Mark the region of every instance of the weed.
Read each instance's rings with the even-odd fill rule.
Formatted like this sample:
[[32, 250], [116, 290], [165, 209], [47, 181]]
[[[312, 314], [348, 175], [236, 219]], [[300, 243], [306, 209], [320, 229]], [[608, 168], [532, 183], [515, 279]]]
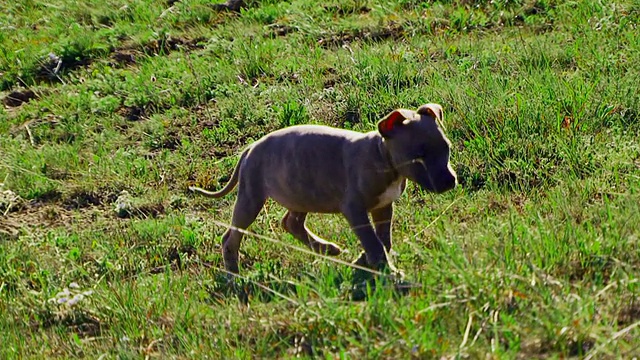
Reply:
[[[638, 304], [640, 151], [637, 140], [640, 101], [637, 29], [640, 16], [637, 2], [487, 1], [333, 0], [319, 4], [302, 1], [253, 0], [218, 6], [206, 0], [77, 2], [8, 2], [0, 15], [0, 208], [0, 326], [3, 339], [0, 358], [139, 357], [287, 358], [300, 357], [380, 358], [629, 358], [637, 354]], [[359, 242], [340, 215], [308, 216], [308, 226], [322, 236], [340, 243], [346, 251], [333, 261], [306, 253], [279, 225], [285, 210], [270, 200], [245, 239], [240, 256], [242, 276], [233, 287], [222, 269], [220, 239], [232, 214], [234, 196], [214, 200], [194, 197], [185, 189], [192, 184], [218, 189], [228, 180], [242, 149], [268, 132], [291, 125], [317, 123], [364, 131], [376, 130], [376, 121], [396, 107], [414, 108], [429, 101], [443, 104], [446, 133], [452, 142], [452, 163], [461, 180], [458, 189], [435, 197], [410, 184], [395, 206], [393, 261], [407, 275], [402, 297], [390, 283], [358, 281], [360, 274], [347, 266], [360, 251]], [[363, 302], [350, 301], [353, 295], [367, 295]]]

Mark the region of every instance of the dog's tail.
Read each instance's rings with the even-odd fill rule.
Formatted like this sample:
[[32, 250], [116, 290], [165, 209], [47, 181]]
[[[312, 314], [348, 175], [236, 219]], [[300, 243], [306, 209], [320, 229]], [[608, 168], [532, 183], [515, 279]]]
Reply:
[[212, 192], [195, 186], [189, 186], [189, 190], [196, 192], [208, 197], [219, 198], [225, 196], [233, 190], [237, 184], [239, 179], [239, 174], [240, 168], [250, 149], [248, 148], [242, 153], [238, 162], [235, 167], [230, 179], [226, 185], [220, 190], [216, 192]]

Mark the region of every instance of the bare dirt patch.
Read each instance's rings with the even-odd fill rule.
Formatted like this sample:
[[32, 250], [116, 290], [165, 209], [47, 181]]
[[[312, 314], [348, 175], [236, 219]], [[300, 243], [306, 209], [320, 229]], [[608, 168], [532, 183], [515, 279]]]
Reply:
[[267, 31], [264, 36], [268, 38], [271, 37], [280, 37], [285, 36], [291, 33], [296, 32], [299, 30], [297, 27], [294, 27], [282, 24], [276, 24], [271, 24], [266, 27]]
[[1, 100], [3, 104], [8, 107], [17, 107], [21, 105], [39, 97], [33, 90], [29, 89], [25, 89], [21, 90], [17, 90], [13, 91], [7, 95]]
[[21, 235], [28, 235], [39, 234], [53, 228], [89, 225], [100, 219], [114, 219], [118, 217], [126, 219], [138, 219], [157, 218], [163, 216], [168, 209], [163, 202], [146, 202], [135, 199], [119, 217], [115, 210], [115, 204], [118, 197], [118, 190], [104, 189], [93, 190], [79, 189], [65, 194], [57, 192], [52, 192], [50, 197], [45, 199], [41, 197], [30, 201], [5, 214], [0, 212], [0, 240], [16, 239]]
[[[95, 60], [107, 58], [110, 65], [116, 67], [121, 67], [135, 64], [145, 56], [156, 55], [166, 55], [177, 50], [192, 50], [204, 48], [203, 42], [207, 39], [201, 38], [190, 39], [179, 37], [165, 37], [159, 39], [155, 39], [142, 44], [124, 44], [118, 47], [97, 51], [85, 51], [71, 49], [77, 53], [61, 55], [51, 52], [45, 57], [39, 60], [35, 67], [31, 71], [34, 80], [38, 82], [59, 83], [64, 83], [63, 75], [73, 70], [91, 65]], [[10, 97], [3, 99], [5, 106], [16, 107], [38, 96], [29, 92], [21, 91], [12, 93]]]
[[341, 5], [334, 4], [329, 5], [324, 5], [323, 8], [328, 12], [333, 13], [337, 15], [342, 16], [354, 14], [365, 14], [370, 12], [371, 8], [363, 5], [359, 6], [351, 4], [339, 4]]
[[[190, 50], [203, 49], [204, 47], [203, 42], [207, 39], [201, 38], [190, 39], [177, 37], [167, 37], [167, 38], [150, 41], [142, 45], [142, 50], [148, 54], [158, 55], [162, 54], [166, 55], [177, 50]], [[127, 48], [125, 47], [117, 50], [122, 51], [127, 50]]]
[[80, 189], [72, 192], [65, 196], [61, 203], [62, 207], [67, 210], [80, 209], [87, 208], [91, 206], [99, 206], [112, 204], [117, 199], [117, 194], [115, 191], [111, 191], [104, 189], [95, 191]]
[[40, 321], [32, 321], [32, 327], [36, 330], [39, 328], [48, 328], [56, 326], [63, 326], [76, 333], [82, 338], [98, 336], [101, 333], [103, 325], [100, 319], [95, 315], [87, 311], [76, 310], [63, 313], [56, 313], [49, 311], [44, 311], [39, 314]]
[[214, 10], [219, 11], [223, 11], [240, 12], [241, 9], [246, 8], [247, 8], [247, 6], [244, 0], [228, 0], [224, 3], [212, 4], [211, 6]]
[[119, 217], [124, 218], [140, 218], [144, 219], [149, 218], [156, 218], [166, 213], [166, 209], [163, 203], [146, 203], [148, 204], [143, 204], [131, 206], [130, 208], [120, 214]]
[[623, 307], [618, 314], [617, 322], [619, 326], [626, 326], [632, 324], [640, 319], [640, 302], [634, 299], [632, 299], [628, 305]]
[[4, 232], [12, 237], [16, 237], [22, 232], [29, 232], [34, 231], [39, 228], [42, 229], [49, 229], [55, 227], [72, 224], [75, 220], [71, 211], [65, 209], [54, 203], [42, 203], [36, 202], [18, 211], [7, 214], [2, 219], [3, 228]]
[[181, 245], [180, 247], [176, 246], [170, 247], [167, 251], [166, 257], [168, 262], [179, 269], [184, 269], [186, 264], [183, 263], [183, 259], [193, 258], [197, 257], [197, 250], [194, 246], [190, 245]]
[[49, 53], [48, 57], [41, 61], [40, 60], [39, 66], [36, 71], [35, 79], [39, 81], [58, 82], [63, 82], [61, 77], [63, 73], [88, 65], [93, 61], [92, 54], [78, 54], [75, 56], [71, 56], [61, 57], [53, 53]]
[[110, 58], [110, 62], [112, 66], [118, 66], [122, 67], [123, 66], [136, 64], [136, 60], [142, 53], [127, 49], [118, 49], [111, 54]]
[[164, 149], [173, 151], [178, 149], [181, 145], [181, 141], [182, 136], [179, 130], [175, 128], [170, 128], [167, 133], [163, 134], [159, 139], [152, 141], [149, 145], [149, 150], [154, 151]]
[[131, 43], [125, 44], [113, 50], [110, 55], [108, 60], [111, 66], [118, 67], [123, 67], [137, 64], [142, 58], [152, 55], [167, 55], [173, 51], [184, 50], [190, 51], [193, 50], [203, 49], [206, 39], [200, 37], [192, 39], [177, 37], [165, 37], [167, 38], [155, 39], [142, 44], [135, 44]]
[[365, 28], [352, 30], [347, 30], [328, 34], [318, 39], [317, 44], [326, 49], [338, 48], [344, 45], [347, 45], [352, 42], [359, 41], [379, 42], [390, 39], [393, 40], [399, 40], [406, 36], [405, 26], [403, 23], [393, 22], [389, 22], [387, 25], [380, 27]]
[[[105, 217], [114, 216], [113, 207], [118, 191], [109, 188], [93, 190], [79, 189], [64, 193], [57, 190], [52, 190], [30, 200], [23, 200], [16, 206], [3, 215], [0, 211], [1, 224], [0, 232], [11, 237], [16, 237], [22, 232], [28, 232], [62, 226], [68, 226], [74, 224], [94, 221], [98, 217]], [[143, 213], [153, 214], [154, 210], [142, 209]]]
[[57, 201], [61, 198], [62, 194], [60, 191], [54, 189], [44, 192], [31, 200], [31, 204], [36, 206]]
[[137, 121], [146, 116], [146, 112], [145, 107], [139, 106], [134, 106], [136, 105], [132, 106], [124, 106], [120, 108], [117, 112], [117, 113], [126, 119], [130, 121]]

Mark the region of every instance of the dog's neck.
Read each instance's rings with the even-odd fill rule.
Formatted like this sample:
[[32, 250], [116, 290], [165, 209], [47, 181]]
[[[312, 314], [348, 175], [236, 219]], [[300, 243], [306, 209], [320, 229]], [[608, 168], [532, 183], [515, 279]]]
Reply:
[[395, 167], [388, 149], [387, 148], [383, 137], [379, 135], [376, 138], [378, 151], [380, 155], [384, 162], [384, 172], [390, 174], [395, 180], [399, 175]]

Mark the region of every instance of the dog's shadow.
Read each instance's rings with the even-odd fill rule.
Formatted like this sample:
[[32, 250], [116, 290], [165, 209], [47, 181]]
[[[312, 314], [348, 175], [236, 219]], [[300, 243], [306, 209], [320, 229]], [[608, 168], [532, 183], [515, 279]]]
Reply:
[[241, 304], [247, 304], [251, 301], [257, 301], [265, 303], [280, 299], [294, 301], [298, 299], [321, 298], [336, 298], [353, 301], [364, 301], [370, 298], [383, 296], [397, 298], [408, 295], [412, 289], [421, 287], [392, 274], [384, 273], [378, 275], [362, 269], [346, 269], [342, 271], [331, 270], [318, 273], [301, 272], [291, 280], [285, 280], [273, 275], [265, 274], [261, 272], [252, 273], [242, 277], [232, 277], [220, 271], [216, 276], [213, 284], [208, 287], [208, 291], [213, 301], [220, 303], [236, 296]]

